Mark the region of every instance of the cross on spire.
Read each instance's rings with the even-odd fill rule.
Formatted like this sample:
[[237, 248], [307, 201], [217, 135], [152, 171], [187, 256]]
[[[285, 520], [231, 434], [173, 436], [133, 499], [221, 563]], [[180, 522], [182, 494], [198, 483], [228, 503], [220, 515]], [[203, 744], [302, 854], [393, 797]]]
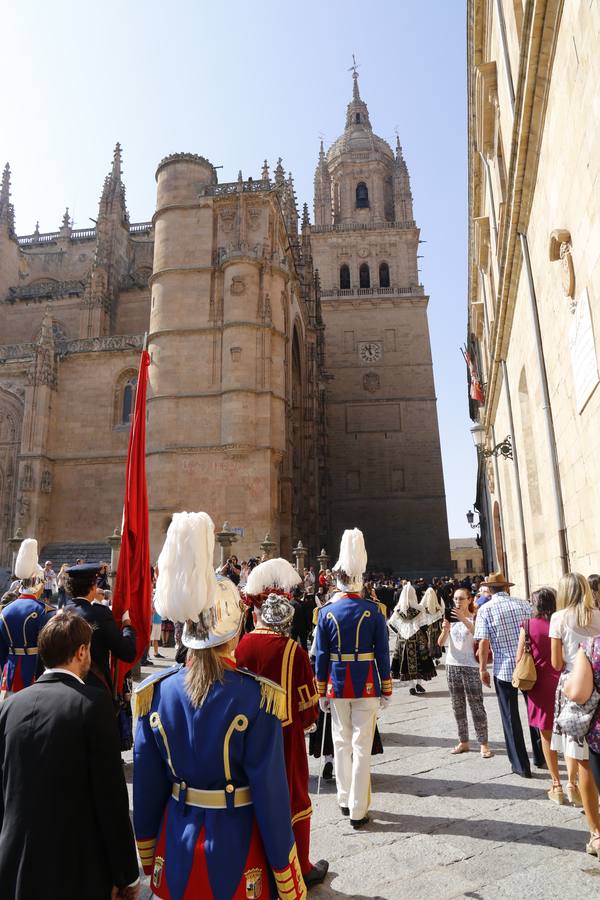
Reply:
[[358, 78], [358, 74], [357, 69], [358, 69], [360, 64], [357, 63], [355, 58], [355, 54], [353, 52], [352, 57], [353, 61], [353, 65], [347, 70], [352, 72], [354, 78]]

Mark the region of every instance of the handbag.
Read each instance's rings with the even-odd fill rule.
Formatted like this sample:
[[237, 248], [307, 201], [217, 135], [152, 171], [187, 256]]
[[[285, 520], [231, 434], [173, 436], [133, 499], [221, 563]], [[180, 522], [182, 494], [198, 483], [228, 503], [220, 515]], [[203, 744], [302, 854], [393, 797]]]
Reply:
[[578, 704], [565, 697], [563, 690], [564, 682], [569, 673], [563, 672], [559, 681], [557, 689], [556, 704], [559, 710], [555, 718], [553, 731], [558, 734], [564, 734], [581, 743], [589, 731], [600, 700], [600, 693], [594, 688], [590, 697], [584, 704]]
[[531, 646], [529, 632], [529, 623], [527, 619], [524, 624], [525, 638], [525, 648], [522, 656], [515, 666], [512, 678], [512, 686], [525, 692], [534, 687], [537, 680], [537, 673], [531, 650]]

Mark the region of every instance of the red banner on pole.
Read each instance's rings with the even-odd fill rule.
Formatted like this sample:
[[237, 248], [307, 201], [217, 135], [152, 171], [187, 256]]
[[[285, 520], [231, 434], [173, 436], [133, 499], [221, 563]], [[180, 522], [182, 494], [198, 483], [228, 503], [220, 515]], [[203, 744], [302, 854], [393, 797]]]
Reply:
[[[147, 487], [145, 461], [146, 405], [147, 382], [150, 357], [145, 348], [141, 355], [129, 442], [126, 472], [121, 548], [113, 596], [112, 609], [115, 620], [119, 623], [124, 612], [129, 610], [132, 625], [136, 632], [136, 661], [140, 659], [149, 641], [152, 613], [152, 589], [150, 561]], [[133, 664], [119, 662], [113, 669], [117, 690], [121, 692], [123, 679]]]

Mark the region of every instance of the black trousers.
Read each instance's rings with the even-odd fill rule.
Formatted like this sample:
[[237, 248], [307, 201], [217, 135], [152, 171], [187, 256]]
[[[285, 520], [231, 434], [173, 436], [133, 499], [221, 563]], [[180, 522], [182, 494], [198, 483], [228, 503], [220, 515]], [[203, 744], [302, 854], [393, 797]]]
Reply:
[[[511, 683], [494, 677], [494, 683], [499, 705], [507, 752], [512, 768], [517, 774], [527, 776], [531, 774], [530, 763], [523, 734], [518, 705], [519, 692]], [[545, 764], [538, 728], [529, 727], [535, 765], [541, 766]]]

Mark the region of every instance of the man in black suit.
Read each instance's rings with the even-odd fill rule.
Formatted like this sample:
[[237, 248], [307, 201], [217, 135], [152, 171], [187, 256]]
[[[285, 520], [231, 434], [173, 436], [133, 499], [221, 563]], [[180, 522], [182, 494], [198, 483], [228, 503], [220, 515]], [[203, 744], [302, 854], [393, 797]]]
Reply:
[[135, 900], [139, 892], [139, 870], [129, 814], [129, 801], [121, 763], [119, 740], [111, 701], [106, 692], [86, 685], [83, 680], [91, 663], [90, 648], [92, 630], [84, 619], [72, 612], [61, 611], [49, 621], [40, 634], [38, 649], [47, 669], [34, 685], [11, 696], [0, 708], [0, 896], [5, 900]]
[[133, 662], [136, 655], [136, 633], [131, 624], [128, 611], [123, 615], [120, 629], [110, 609], [96, 599], [98, 577], [101, 564], [85, 563], [73, 566], [66, 570], [67, 580], [67, 588], [70, 598], [65, 608], [74, 612], [83, 617], [93, 629], [91, 648], [92, 664], [85, 683], [98, 687], [103, 687], [112, 697], [112, 682], [110, 668], [110, 653], [116, 659], [127, 662]]

